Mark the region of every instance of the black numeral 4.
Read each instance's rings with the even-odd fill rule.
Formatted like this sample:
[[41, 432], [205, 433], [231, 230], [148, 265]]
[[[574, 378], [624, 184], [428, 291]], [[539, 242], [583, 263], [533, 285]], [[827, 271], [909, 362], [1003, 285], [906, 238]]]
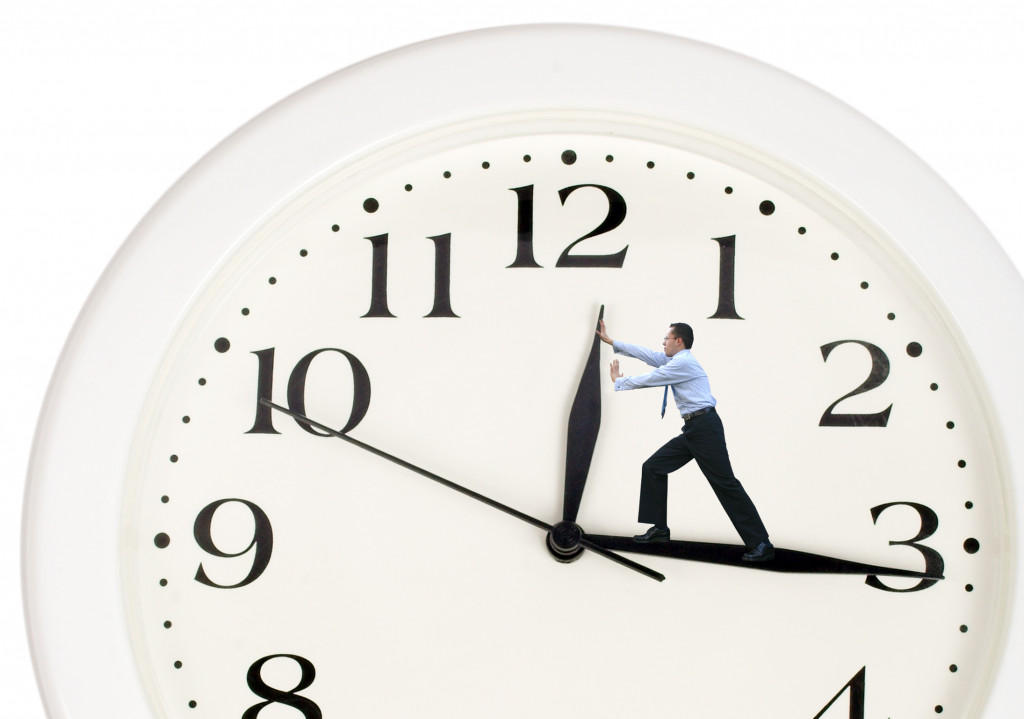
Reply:
[[841, 696], [849, 690], [849, 708], [848, 719], [865, 719], [865, 699], [866, 667], [862, 667], [812, 719], [820, 719]]

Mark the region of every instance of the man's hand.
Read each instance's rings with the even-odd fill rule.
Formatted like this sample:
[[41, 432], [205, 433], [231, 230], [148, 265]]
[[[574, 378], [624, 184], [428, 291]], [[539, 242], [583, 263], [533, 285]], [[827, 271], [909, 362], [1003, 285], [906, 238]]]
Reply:
[[599, 329], [597, 330], [597, 334], [601, 341], [607, 344], [612, 345], [613, 341], [607, 333], [604, 321], [600, 319], [599, 324]]
[[610, 369], [610, 373], [611, 379], [613, 383], [619, 378], [624, 376], [619, 369], [619, 363], [617, 359], [616, 359], [611, 362]]

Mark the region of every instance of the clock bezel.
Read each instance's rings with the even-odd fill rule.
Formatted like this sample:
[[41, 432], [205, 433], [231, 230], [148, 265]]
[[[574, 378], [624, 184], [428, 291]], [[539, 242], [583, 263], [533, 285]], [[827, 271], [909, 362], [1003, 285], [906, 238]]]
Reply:
[[[36, 670], [49, 716], [81, 718], [111, 714], [143, 715], [151, 709], [139, 683], [124, 678], [138, 676], [125, 622], [119, 557], [122, 485], [139, 412], [169, 340], [191, 298], [240, 241], [298, 190], [394, 141], [467, 120], [534, 111], [565, 112], [580, 110], [636, 115], [682, 125], [772, 157], [836, 192], [895, 240], [946, 303], [973, 350], [1003, 435], [993, 438], [1011, 475], [1024, 458], [1011, 439], [1024, 425], [1023, 380], [1013, 367], [1014, 349], [1024, 347], [1024, 328], [991, 326], [992, 307], [1022, 305], [1024, 284], [998, 243], [950, 188], [897, 140], [846, 105], [799, 80], [756, 61], [708, 45], [648, 32], [591, 26], [534, 26], [478, 31], [439, 39], [382, 55], [325, 78], [267, 110], [211, 151], [156, 204], [126, 241], [98, 283], [69, 338], [49, 390], [33, 448], [25, 506], [23, 568], [27, 615]], [[1024, 643], [1018, 623], [1013, 621], [985, 715], [1008, 716], [1024, 694], [1012, 680], [1024, 663]], [[755, 116], [749, 110], [752, 98], [771, 96], [772, 113]], [[68, 603], [68, 587], [89, 588], [78, 601]], [[1008, 525], [1015, 528], [1021, 508], [1015, 494]], [[1012, 575], [1019, 576], [1022, 560], [1016, 552]], [[119, 688], [97, 697], [97, 686]], [[428, 80], [446, 76], [444, 86]]]

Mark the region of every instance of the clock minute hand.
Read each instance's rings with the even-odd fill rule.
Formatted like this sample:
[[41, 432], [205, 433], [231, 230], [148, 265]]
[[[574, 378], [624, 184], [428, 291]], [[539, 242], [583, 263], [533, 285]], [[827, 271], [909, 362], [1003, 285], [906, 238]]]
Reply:
[[626, 537], [587, 534], [585, 538], [598, 545], [611, 550], [647, 554], [685, 560], [788, 573], [837, 574], [857, 574], [907, 577], [928, 580], [939, 580], [944, 578], [941, 573], [922, 572], [872, 565], [829, 556], [775, 547], [775, 558], [772, 562], [754, 563], [741, 561], [745, 548], [739, 546], [714, 543], [675, 540], [661, 543], [639, 544]]
[[[567, 434], [563, 512], [563, 521], [576, 522], [595, 447], [601, 420], [601, 400], [599, 370], [600, 338], [594, 334], [589, 353], [569, 415]], [[597, 327], [599, 331], [604, 312], [604, 304], [599, 311]]]
[[[444, 486], [548, 532], [552, 531], [552, 525], [438, 475], [340, 432], [334, 429], [266, 399], [260, 399], [261, 403], [338, 438]], [[661, 581], [665, 579], [663, 575], [640, 564], [619, 555], [586, 539], [580, 539], [578, 543], [599, 555], [651, 578]]]

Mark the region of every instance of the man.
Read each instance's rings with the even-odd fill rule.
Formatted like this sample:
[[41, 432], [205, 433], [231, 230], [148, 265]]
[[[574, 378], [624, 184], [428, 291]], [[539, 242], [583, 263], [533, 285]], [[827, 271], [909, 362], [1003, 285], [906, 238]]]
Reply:
[[638, 359], [657, 369], [649, 374], [627, 377], [620, 372], [618, 359], [613, 360], [610, 373], [616, 391], [663, 386], [671, 389], [677, 407], [685, 423], [681, 434], [664, 445], [642, 464], [641, 486], [638, 522], [654, 524], [644, 534], [633, 537], [637, 543], [666, 542], [671, 538], [667, 524], [667, 475], [694, 459], [709, 482], [748, 550], [742, 557], [746, 562], [762, 562], [774, 559], [774, 549], [756, 508], [732, 471], [725, 440], [723, 425], [715, 409], [716, 404], [705, 371], [690, 351], [693, 343], [692, 327], [684, 323], [673, 323], [663, 339], [663, 353], [614, 340], [607, 334], [605, 323], [601, 320], [598, 332], [600, 339], [613, 347], [616, 353]]

